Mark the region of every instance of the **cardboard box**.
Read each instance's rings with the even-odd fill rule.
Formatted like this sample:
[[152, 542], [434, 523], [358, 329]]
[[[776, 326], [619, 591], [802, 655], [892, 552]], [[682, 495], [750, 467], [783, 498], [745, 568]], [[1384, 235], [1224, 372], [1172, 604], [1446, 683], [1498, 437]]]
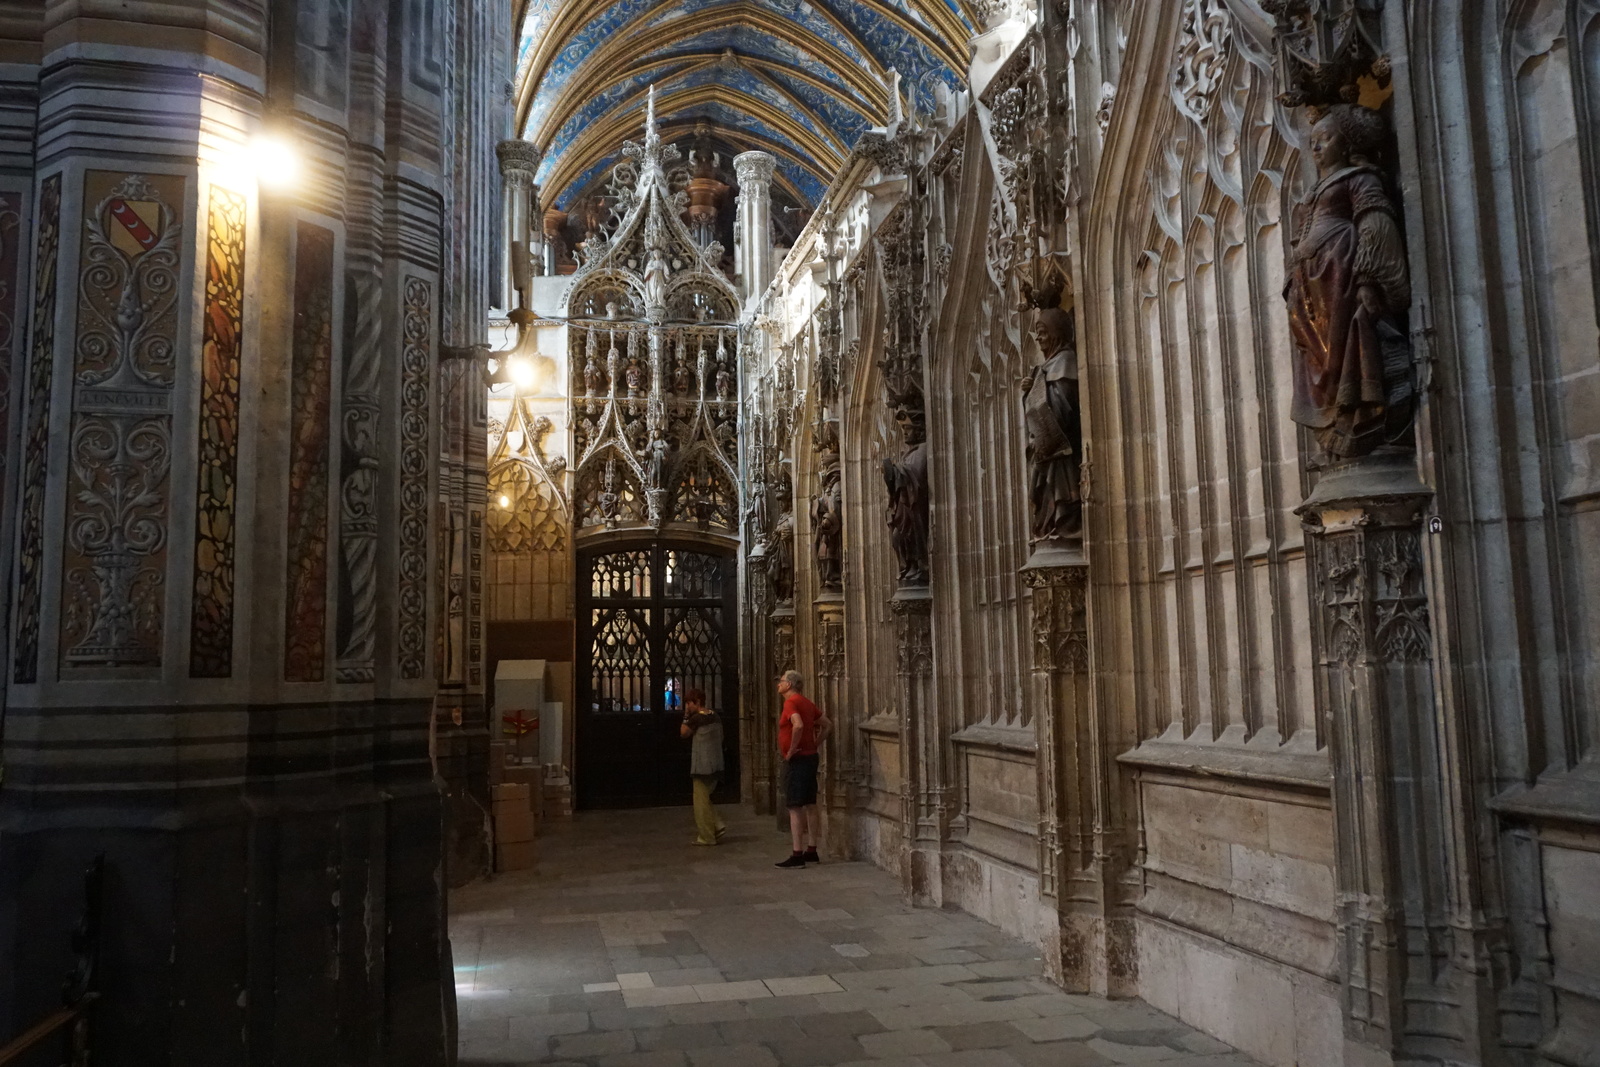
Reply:
[[531, 841], [502, 844], [496, 845], [496, 871], [502, 873], [533, 868], [535, 861], [535, 844]]
[[495, 805], [519, 803], [524, 807], [528, 806], [530, 790], [529, 785], [526, 781], [520, 781], [515, 778], [508, 778], [493, 787], [493, 800]]
[[494, 830], [496, 843], [524, 842], [533, 841], [535, 834], [535, 825], [531, 813], [524, 809], [519, 811], [496, 811], [494, 818]]

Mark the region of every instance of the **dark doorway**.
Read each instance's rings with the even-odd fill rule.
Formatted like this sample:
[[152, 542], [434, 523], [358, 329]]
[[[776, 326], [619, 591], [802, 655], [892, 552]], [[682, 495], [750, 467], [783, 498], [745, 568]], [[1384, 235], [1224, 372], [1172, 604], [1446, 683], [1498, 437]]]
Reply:
[[734, 555], [701, 544], [648, 541], [579, 551], [577, 565], [576, 800], [582, 808], [635, 807], [691, 803], [688, 742], [678, 737], [683, 695], [691, 687], [705, 690], [708, 704], [724, 718], [726, 768], [715, 799], [724, 803], [738, 800], [737, 580]]

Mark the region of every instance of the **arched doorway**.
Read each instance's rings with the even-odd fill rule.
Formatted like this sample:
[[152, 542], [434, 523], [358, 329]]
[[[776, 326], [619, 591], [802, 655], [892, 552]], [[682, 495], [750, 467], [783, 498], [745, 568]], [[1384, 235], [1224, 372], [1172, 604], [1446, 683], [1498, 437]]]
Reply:
[[578, 634], [580, 666], [577, 682], [577, 788], [580, 807], [627, 807], [687, 803], [690, 798], [688, 745], [678, 737], [683, 695], [693, 687], [706, 691], [708, 704], [724, 716], [726, 769], [717, 800], [738, 800], [737, 573], [735, 555], [723, 548], [697, 543], [653, 539], [616, 542], [584, 550], [579, 556]]

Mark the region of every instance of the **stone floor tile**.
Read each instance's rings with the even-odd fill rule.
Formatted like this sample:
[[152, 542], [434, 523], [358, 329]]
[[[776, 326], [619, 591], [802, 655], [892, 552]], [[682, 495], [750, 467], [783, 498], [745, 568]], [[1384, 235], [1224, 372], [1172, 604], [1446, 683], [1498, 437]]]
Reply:
[[1100, 1037], [1087, 1039], [1084, 1044], [1113, 1062], [1123, 1064], [1155, 1063], [1176, 1059], [1185, 1054], [1164, 1045], [1133, 1045], [1110, 1041]]
[[622, 1007], [610, 1009], [602, 1009], [590, 1013], [591, 1027], [597, 1030], [633, 1029], [657, 1028], [670, 1024], [668, 1009], [663, 1007]]
[[510, 1018], [509, 1023], [509, 1039], [524, 1041], [548, 1038], [557, 1035], [582, 1033], [590, 1028], [588, 1012], [562, 1012], [558, 1013], [546, 1013]]
[[922, 1059], [928, 1067], [1020, 1067], [1018, 1061], [1009, 1054], [1010, 1050], [995, 1048], [986, 1048], [923, 1055]]
[[1177, 1041], [1178, 1046], [1189, 1052], [1202, 1055], [1214, 1055], [1232, 1053], [1231, 1047], [1205, 1034], [1191, 1030], [1179, 1035]]
[[759, 980], [738, 982], [721, 982], [698, 985], [692, 987], [698, 995], [699, 1000], [705, 1003], [738, 1000], [751, 1000], [770, 997], [773, 995], [765, 983]]
[[687, 1059], [685, 1052], [678, 1050], [654, 1050], [601, 1056], [594, 1060], [595, 1067], [686, 1067]]
[[657, 987], [623, 990], [624, 1005], [631, 1007], [661, 1006], [700, 1002], [694, 986], [684, 987]]
[[951, 1051], [952, 1046], [934, 1030], [901, 1030], [859, 1035], [856, 1039], [865, 1050], [874, 1057], [908, 1056]]
[[824, 1036], [841, 1035], [856, 1036], [886, 1032], [886, 1028], [870, 1013], [864, 1011], [842, 1013], [821, 1014], [796, 1020], [798, 1026], [807, 1034], [813, 1036]]
[[1081, 1040], [1093, 1036], [1099, 1031], [1099, 1027], [1083, 1015], [1057, 1015], [1035, 1018], [1014, 1020], [1009, 1024], [1035, 1042], [1049, 1042], [1065, 1040]]
[[933, 965], [946, 964], [963, 964], [989, 962], [980, 954], [964, 948], [949, 948], [918, 951], [911, 953], [925, 964]]
[[670, 1020], [675, 1023], [713, 1022], [735, 1021], [749, 1018], [749, 1013], [744, 1002], [736, 1001], [726, 1001], [707, 1003], [687, 1003], [674, 1006], [668, 1009]]
[[765, 1042], [777, 1057], [782, 1067], [832, 1067], [836, 1064], [864, 1058], [864, 1049], [856, 1038], [844, 1035], [821, 1037], [807, 1037], [797, 1040]]
[[826, 975], [784, 978], [769, 978], [764, 981], [774, 997], [822, 994], [842, 992], [842, 987], [831, 977]]
[[674, 1049], [683, 1050], [724, 1045], [723, 1038], [716, 1025], [711, 1023], [675, 1024], [647, 1029], [635, 1030], [634, 1035], [639, 1049], [647, 1051], [662, 1049]]
[[792, 995], [749, 1001], [746, 1005], [751, 1017], [762, 1018], [818, 1016], [824, 1014], [823, 1009], [814, 995]]
[[1017, 959], [985, 960], [968, 964], [969, 968], [978, 976], [1000, 978], [1034, 976], [1042, 973], [1042, 960], [1035, 958], [1021, 958]]
[[801, 1040], [808, 1032], [797, 1021], [789, 1019], [745, 1019], [729, 1021], [719, 1024], [718, 1029], [727, 1045], [763, 1044], [771, 1042], [785, 1042]]
[[[1006, 1049], [1006, 1053], [1024, 1067], [1105, 1067], [1115, 1062], [1077, 1041], [1037, 1043], [1030, 1046], [1016, 1046]], [[1174, 1067], [1176, 1061], [1167, 1061], [1162, 1067]]]
[[[1043, 977], [1038, 949], [961, 912], [907, 907], [894, 877], [862, 863], [828, 862], [799, 876], [769, 868], [784, 843], [767, 819], [725, 809], [734, 832], [711, 857], [683, 846], [684, 810], [582, 813], [569, 824], [552, 824], [541, 838], [541, 865], [457, 890], [451, 896], [463, 1067], [837, 1067], [1102, 1067], [1153, 1061], [1165, 1067], [1255, 1067], [1249, 1060], [1136, 1000], [1113, 1001], [1063, 993]], [[707, 886], [715, 887], [715, 906], [677, 907], [707, 901]], [[1015, 1043], [984, 1048], [1004, 1035]]]
[[551, 1042], [551, 1052], [554, 1056], [573, 1058], [590, 1057], [635, 1051], [636, 1045], [633, 1031], [622, 1030], [618, 1031], [601, 1031], [563, 1035], [553, 1038]]
[[681, 969], [650, 973], [658, 987], [711, 984], [724, 982], [724, 977], [720, 971], [712, 967]]
[[621, 991], [604, 991], [591, 993], [554, 994], [548, 997], [548, 1011], [555, 1012], [592, 1011], [624, 1007], [624, 997]]
[[935, 1027], [934, 1032], [947, 1042], [952, 1049], [960, 1050], [1002, 1047], [1030, 1042], [1033, 1039], [1008, 1022], [983, 1022], [960, 1025]]
[[777, 1057], [768, 1049], [763, 1046], [754, 1044], [743, 1044], [712, 1048], [689, 1050], [688, 1057], [692, 1067], [780, 1067]]

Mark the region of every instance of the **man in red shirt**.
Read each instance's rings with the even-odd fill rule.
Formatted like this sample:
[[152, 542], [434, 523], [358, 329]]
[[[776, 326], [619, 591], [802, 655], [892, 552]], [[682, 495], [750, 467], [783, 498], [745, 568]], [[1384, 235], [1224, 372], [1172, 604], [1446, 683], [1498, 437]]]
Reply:
[[774, 865], [780, 868], [802, 868], [809, 862], [821, 862], [816, 846], [819, 829], [819, 818], [817, 809], [819, 746], [826, 738], [831, 728], [831, 722], [803, 693], [803, 678], [797, 671], [789, 670], [778, 679], [777, 690], [784, 701], [778, 729], [779, 754], [783, 762], [783, 791], [789, 814], [793, 851], [790, 857]]

